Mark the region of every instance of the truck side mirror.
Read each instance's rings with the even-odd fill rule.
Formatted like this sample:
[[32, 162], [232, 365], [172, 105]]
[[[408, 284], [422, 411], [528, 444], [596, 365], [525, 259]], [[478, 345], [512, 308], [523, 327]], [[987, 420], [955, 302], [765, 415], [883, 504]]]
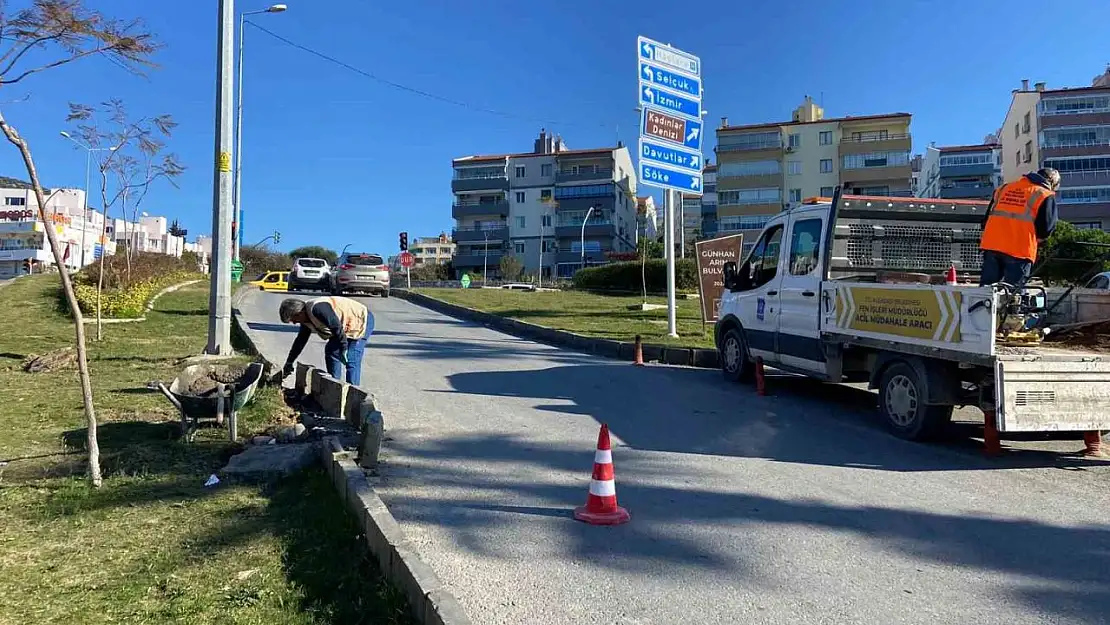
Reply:
[[723, 283], [726, 289], [732, 290], [737, 276], [737, 264], [733, 261], [727, 261], [723, 267]]

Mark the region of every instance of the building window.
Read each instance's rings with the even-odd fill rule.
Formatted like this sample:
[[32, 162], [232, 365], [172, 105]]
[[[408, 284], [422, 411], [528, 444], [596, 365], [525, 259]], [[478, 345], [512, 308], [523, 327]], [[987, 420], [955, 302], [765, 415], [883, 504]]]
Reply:
[[821, 131], [819, 134], [819, 141], [820, 145], [832, 145], [832, 131]]
[[526, 193], [521, 191], [515, 192], [516, 203], [524, 203], [526, 200]]
[[781, 173], [781, 163], [777, 160], [761, 160], [757, 161], [744, 161], [720, 164], [718, 170], [718, 174], [723, 177], [732, 177], [766, 175], [775, 175]]
[[1024, 116], [1022, 126], [1022, 131], [1027, 134], [1031, 131], [1031, 112], [1027, 112]]
[[878, 167], [904, 166], [909, 164], [910, 156], [908, 151], [888, 151], [886, 152], [877, 152], [862, 154], [851, 154], [842, 156], [842, 167], [845, 169], [856, 169]]
[[541, 216], [541, 222], [543, 227], [550, 227], [552, 224], [552, 215], [546, 214]]
[[602, 184], [600, 185], [585, 185], [561, 187], [556, 188], [554, 194], [556, 199], [564, 199], [584, 197], [614, 197], [615, 186], [612, 184]]
[[1110, 157], [1102, 156], [1098, 157], [1080, 157], [1049, 159], [1045, 160], [1043, 166], [1057, 169], [1060, 173], [1071, 172], [1080, 172], [1103, 171], [1110, 170]]
[[834, 193], [834, 187], [830, 186], [824, 186], [820, 188], [820, 197], [831, 197]]
[[1100, 203], [1105, 202], [1110, 203], [1110, 187], [1102, 187], [1077, 188], [1069, 189], [1061, 189], [1057, 194], [1057, 199], [1060, 204]]
[[1015, 139], [1019, 138], [1020, 136], [1020, 125], [1017, 123], [1015, 123], [1014, 128], [1014, 135]]
[[541, 176], [548, 177], [552, 175], [552, 164], [541, 164]]
[[725, 135], [720, 137], [718, 143], [718, 151], [733, 151], [752, 150], [772, 148], [782, 148], [781, 134], [777, 131], [772, 132], [752, 133], [733, 135]]
[[544, 202], [549, 202], [552, 198], [552, 191], [549, 189], [544, 189], [540, 191], [540, 200]]
[[548, 239], [544, 240], [543, 247], [543, 251], [546, 253], [552, 253], [557, 251], [557, 241]]
[[801, 202], [802, 194], [802, 190], [799, 188], [793, 188], [789, 190], [789, 202]]
[[525, 178], [526, 169], [524, 166], [515, 166], [515, 178]]
[[989, 164], [992, 162], [991, 153], [982, 153], [961, 154], [947, 155], [942, 155], [939, 160], [939, 165], [943, 167], [984, 164]]
[[516, 217], [517, 223], [517, 227], [523, 230], [526, 226], [526, 217], [524, 216], [518, 216]]
[[1021, 162], [1021, 151], [1019, 150], [1015, 152], [1015, 165], [1020, 166]]
[[514, 250], [516, 254], [525, 254], [525, 243], [520, 241], [514, 241]]
[[1024, 152], [1024, 162], [1027, 163], [1031, 162], [1032, 158], [1032, 141], [1027, 141], [1025, 145]]
[[820, 173], [831, 173], [833, 170], [833, 163], [832, 159], [820, 159]]
[[781, 189], [777, 187], [771, 187], [767, 188], [745, 189], [718, 191], [718, 205], [767, 204], [776, 204], [781, 202]]
[[5, 206], [25, 206], [26, 198], [22, 197], [5, 197]]
[[802, 163], [799, 161], [788, 161], [788, 173], [791, 175], [802, 175]]
[[788, 135], [788, 147], [793, 148], [799, 148], [801, 145], [801, 137], [799, 133], [793, 133]]
[[1110, 112], [1110, 95], [1087, 95], [1049, 98], [1043, 99], [1039, 105], [1040, 115], [1062, 115], [1091, 113]]

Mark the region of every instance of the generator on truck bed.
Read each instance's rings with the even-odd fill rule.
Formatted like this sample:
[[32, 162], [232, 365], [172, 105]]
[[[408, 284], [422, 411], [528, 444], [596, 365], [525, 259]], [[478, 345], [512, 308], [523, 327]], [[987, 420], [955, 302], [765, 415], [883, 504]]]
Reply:
[[[879, 392], [879, 407], [894, 435], [915, 440], [937, 435], [951, 419], [954, 406], [975, 405], [994, 418], [999, 432], [1110, 430], [1110, 352], [1043, 344], [1046, 291], [1041, 287], [977, 286], [982, 261], [978, 243], [987, 202], [841, 195], [839, 187], [832, 198], [814, 198], [770, 220], [741, 266], [727, 266], [716, 339], [725, 376], [738, 380], [753, 378], [755, 358], [775, 368], [832, 382], [866, 382]], [[947, 284], [944, 275], [953, 267], [962, 282]]]

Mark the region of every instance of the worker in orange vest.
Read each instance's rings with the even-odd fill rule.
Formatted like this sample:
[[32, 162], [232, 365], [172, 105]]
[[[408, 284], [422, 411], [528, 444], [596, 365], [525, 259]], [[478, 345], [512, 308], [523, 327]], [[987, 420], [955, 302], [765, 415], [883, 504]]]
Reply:
[[980, 244], [983, 254], [980, 286], [1003, 282], [1021, 288], [1029, 278], [1032, 266], [1037, 256], [1039, 241], [1046, 239], [1053, 233], [1057, 220], [1055, 193], [1060, 183], [1060, 173], [1052, 168], [1043, 168], [1036, 172], [1031, 172], [1016, 181], [1004, 185], [996, 190], [987, 211]]

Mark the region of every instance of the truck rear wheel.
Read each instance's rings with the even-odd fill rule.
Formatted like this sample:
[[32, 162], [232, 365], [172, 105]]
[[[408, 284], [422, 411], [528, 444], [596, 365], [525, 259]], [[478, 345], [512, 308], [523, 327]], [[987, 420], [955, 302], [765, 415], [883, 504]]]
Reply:
[[907, 440], [926, 440], [935, 438], [941, 434], [951, 419], [954, 406], [934, 405], [927, 405], [927, 381], [922, 378], [915, 368], [904, 362], [896, 362], [887, 367], [883, 374], [879, 389], [880, 409], [886, 419], [888, 426], [894, 435]]
[[719, 347], [719, 356], [723, 375], [731, 381], [749, 383], [754, 381], [754, 366], [750, 358], [742, 332], [739, 328], [730, 328], [725, 334]]

